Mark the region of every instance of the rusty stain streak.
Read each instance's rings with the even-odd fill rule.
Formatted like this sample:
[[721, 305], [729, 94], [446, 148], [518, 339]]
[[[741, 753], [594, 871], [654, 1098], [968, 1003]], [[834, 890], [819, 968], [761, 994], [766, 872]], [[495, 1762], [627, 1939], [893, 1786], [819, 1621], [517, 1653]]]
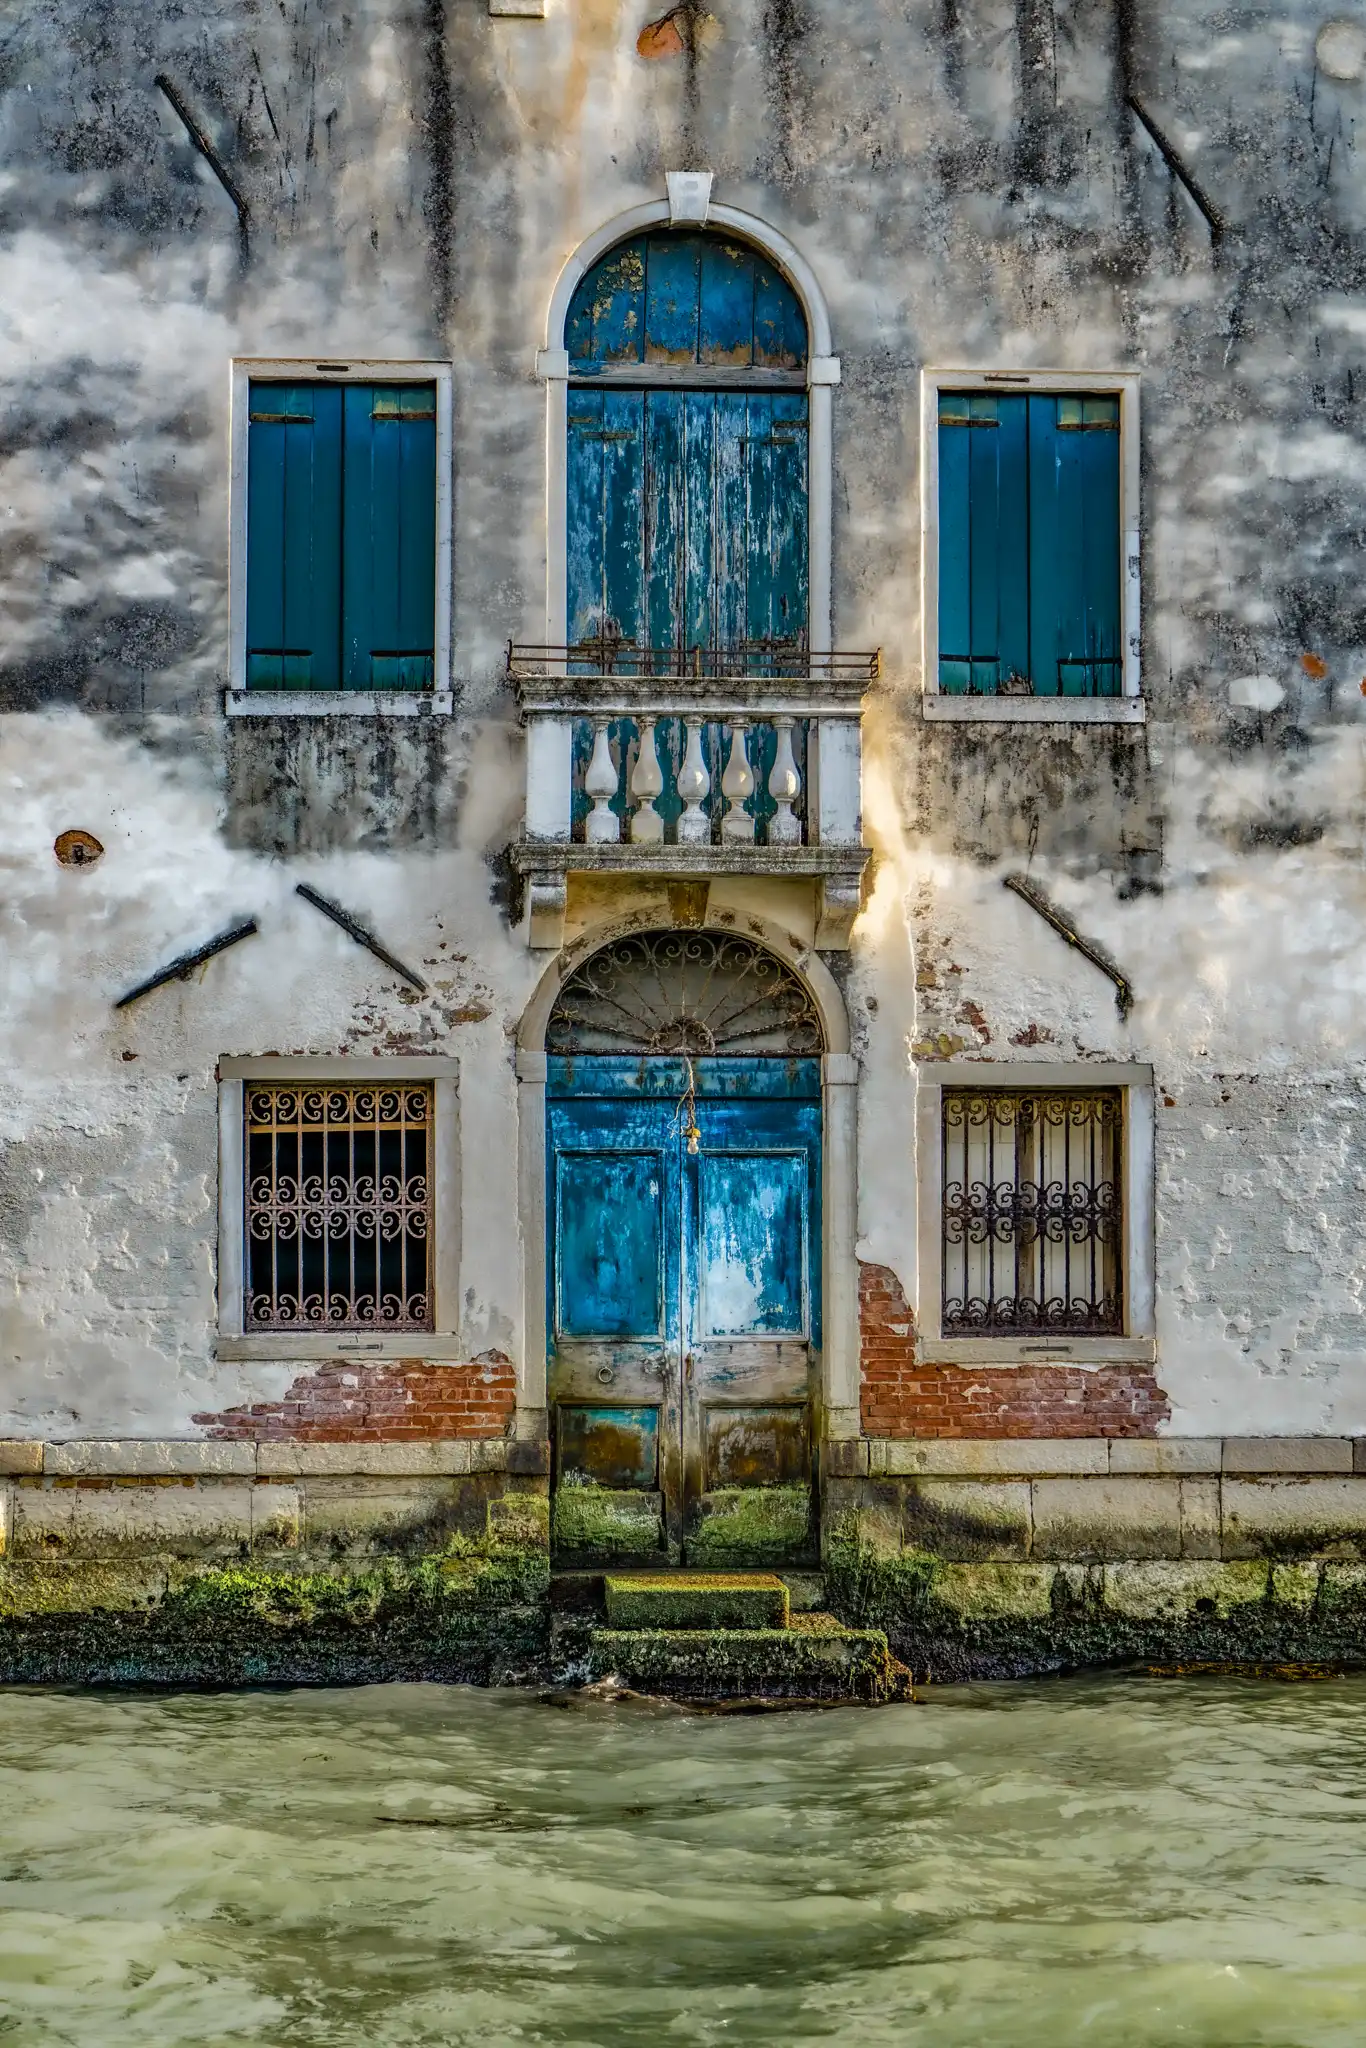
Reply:
[[193, 146], [210, 167], [233, 205], [237, 214], [240, 264], [244, 270], [250, 261], [250, 210], [246, 199], [204, 130], [195, 118], [177, 87], [166, 73], [158, 73], [155, 82], [179, 118]]
[[1134, 999], [1132, 986], [1127, 977], [1110, 961], [1096, 944], [1083, 938], [1041, 892], [1022, 875], [1006, 875], [1002, 885], [1022, 898], [1070, 945], [1077, 950], [1113, 982], [1116, 989], [1116, 1001], [1121, 1018], [1128, 1018]]

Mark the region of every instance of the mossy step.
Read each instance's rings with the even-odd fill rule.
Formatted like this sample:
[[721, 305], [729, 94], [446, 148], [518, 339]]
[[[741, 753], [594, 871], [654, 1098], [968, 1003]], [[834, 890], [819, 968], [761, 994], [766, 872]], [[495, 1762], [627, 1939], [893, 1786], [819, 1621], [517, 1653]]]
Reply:
[[622, 1631], [667, 1630], [782, 1630], [789, 1623], [789, 1592], [784, 1582], [773, 1574], [699, 1573], [678, 1572], [667, 1574], [606, 1574], [604, 1579], [606, 1610], [610, 1629]]
[[592, 1636], [589, 1657], [594, 1680], [614, 1677], [637, 1691], [691, 1699], [754, 1698], [843, 1698], [877, 1704], [908, 1697], [908, 1672], [892, 1658], [882, 1630], [846, 1627], [827, 1614], [798, 1614], [782, 1629], [598, 1629]]

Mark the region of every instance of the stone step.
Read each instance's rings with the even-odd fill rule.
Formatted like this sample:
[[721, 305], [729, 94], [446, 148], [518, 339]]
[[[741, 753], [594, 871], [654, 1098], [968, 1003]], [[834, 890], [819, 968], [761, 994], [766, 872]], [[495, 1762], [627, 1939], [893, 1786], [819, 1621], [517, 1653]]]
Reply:
[[671, 1630], [782, 1630], [789, 1622], [789, 1592], [783, 1581], [772, 1573], [694, 1573], [680, 1571], [664, 1574], [607, 1574], [603, 1577], [608, 1628], [615, 1631]]
[[809, 1613], [792, 1616], [786, 1628], [638, 1629], [600, 1628], [591, 1634], [589, 1658], [594, 1681], [613, 1678], [635, 1691], [698, 1701], [725, 1699], [849, 1699], [877, 1705], [911, 1697], [909, 1672], [892, 1657], [882, 1630], [846, 1627], [829, 1614]]

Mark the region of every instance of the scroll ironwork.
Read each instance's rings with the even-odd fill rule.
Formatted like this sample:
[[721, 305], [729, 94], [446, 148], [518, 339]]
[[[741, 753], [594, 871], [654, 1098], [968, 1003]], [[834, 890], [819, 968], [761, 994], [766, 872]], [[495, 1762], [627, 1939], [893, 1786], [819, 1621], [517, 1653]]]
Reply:
[[250, 1330], [370, 1329], [415, 1330], [433, 1328], [430, 1284], [432, 1091], [426, 1085], [282, 1086], [249, 1083], [245, 1092], [246, 1327]]
[[1123, 1334], [1122, 1170], [1123, 1098], [1121, 1090], [1007, 1090], [945, 1089], [943, 1096], [943, 1335], [957, 1337], [984, 1334]]
[[634, 935], [604, 946], [571, 974], [561, 988], [547, 1027], [547, 1050], [553, 1053], [633, 1053], [699, 1057], [717, 1054], [791, 1057], [820, 1054], [824, 1044], [820, 1018], [809, 991], [781, 959], [747, 938], [725, 933], [679, 930]]

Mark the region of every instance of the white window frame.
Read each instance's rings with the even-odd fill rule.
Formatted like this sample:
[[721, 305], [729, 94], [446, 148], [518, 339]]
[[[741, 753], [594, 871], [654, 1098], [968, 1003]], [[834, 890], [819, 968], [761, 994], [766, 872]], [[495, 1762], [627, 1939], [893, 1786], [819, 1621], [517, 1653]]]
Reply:
[[[927, 721], [1105, 724], [1146, 722], [1146, 705], [1141, 693], [1140, 378], [1138, 372], [1019, 370], [1004, 368], [986, 369], [927, 368], [921, 372], [921, 592], [923, 686], [922, 709]], [[1025, 392], [1118, 396], [1120, 403], [1122, 694], [1109, 698], [967, 696], [943, 693], [939, 687], [939, 500], [938, 417], [940, 392], [945, 391], [981, 393]]]
[[[1151, 1066], [1131, 1063], [950, 1060], [932, 1063], [918, 1069], [917, 1132], [919, 1208], [918, 1356], [928, 1364], [984, 1364], [1153, 1362], [1156, 1355], [1155, 1325], [1154, 1084]], [[1123, 1091], [1122, 1160], [1124, 1216], [1124, 1336], [1118, 1337], [1015, 1335], [945, 1339], [942, 1333], [942, 1095], [946, 1087], [986, 1089], [1077, 1089], [1118, 1088]]]
[[[230, 466], [230, 622], [229, 681], [224, 699], [228, 717], [332, 716], [423, 717], [451, 715], [452, 522], [453, 518], [452, 453], [453, 372], [451, 362], [353, 358], [344, 364], [321, 356], [302, 358], [234, 358], [231, 365]], [[340, 384], [369, 383], [433, 383], [436, 391], [436, 544], [433, 690], [280, 691], [247, 689], [247, 530], [250, 387], [253, 380]]]
[[[283, 1362], [349, 1357], [368, 1359], [457, 1359], [465, 1357], [458, 1338], [460, 1295], [460, 1200], [458, 1059], [438, 1057], [397, 1057], [223, 1056], [219, 1061], [218, 1358]], [[434, 1092], [431, 1194], [433, 1329], [386, 1334], [379, 1330], [342, 1330], [305, 1334], [285, 1331], [249, 1332], [245, 1328], [244, 1137], [244, 1096], [247, 1083], [383, 1085], [426, 1082]]]

